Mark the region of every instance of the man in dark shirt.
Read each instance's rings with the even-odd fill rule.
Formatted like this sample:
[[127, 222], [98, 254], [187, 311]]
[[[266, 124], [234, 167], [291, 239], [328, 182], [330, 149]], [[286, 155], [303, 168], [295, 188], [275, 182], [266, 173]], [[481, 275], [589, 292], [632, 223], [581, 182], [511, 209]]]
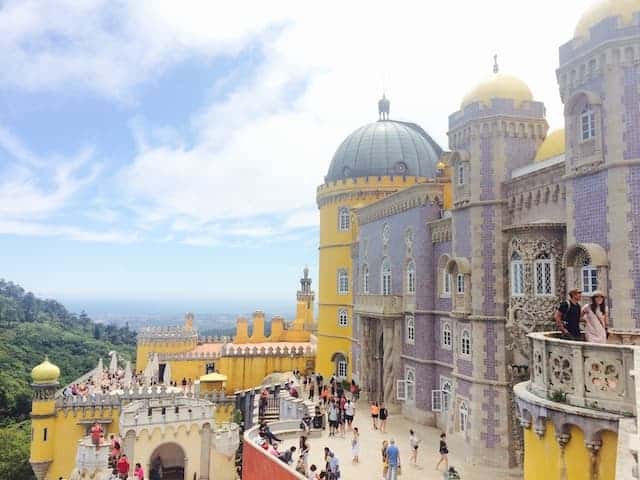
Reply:
[[581, 291], [577, 289], [574, 289], [569, 292], [569, 301], [562, 302], [559, 306], [554, 316], [557, 327], [568, 339], [575, 340], [581, 340], [581, 335], [579, 325], [581, 314], [581, 308], [580, 303], [581, 295]]

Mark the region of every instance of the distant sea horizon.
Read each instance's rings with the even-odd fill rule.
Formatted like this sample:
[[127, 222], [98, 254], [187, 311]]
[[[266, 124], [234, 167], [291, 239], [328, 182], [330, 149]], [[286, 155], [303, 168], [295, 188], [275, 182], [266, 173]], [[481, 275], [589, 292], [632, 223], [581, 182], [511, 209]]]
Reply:
[[101, 323], [123, 325], [127, 323], [133, 328], [137, 329], [146, 325], [174, 325], [182, 322], [185, 314], [189, 312], [194, 313], [196, 326], [200, 329], [217, 328], [223, 328], [235, 325], [235, 318], [240, 315], [250, 315], [256, 310], [264, 311], [268, 319], [273, 315], [280, 315], [288, 319], [292, 319], [295, 313], [295, 306], [291, 301], [268, 299], [270, 300], [246, 300], [194, 299], [132, 299], [84, 298], [60, 296], [56, 298], [71, 312], [78, 314], [85, 311], [88, 316], [94, 320]]

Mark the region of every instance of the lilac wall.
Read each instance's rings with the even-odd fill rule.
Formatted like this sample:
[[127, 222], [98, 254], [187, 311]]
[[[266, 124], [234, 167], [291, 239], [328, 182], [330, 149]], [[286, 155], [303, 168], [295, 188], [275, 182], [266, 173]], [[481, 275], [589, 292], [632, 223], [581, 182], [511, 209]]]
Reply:
[[607, 232], [608, 228], [607, 223], [607, 171], [602, 171], [594, 174], [573, 178], [574, 228], [575, 239], [577, 243], [597, 243], [608, 250]]
[[470, 209], [468, 209], [456, 210], [452, 214], [454, 225], [454, 245], [455, 251], [453, 256], [471, 258], [471, 230]]
[[[451, 256], [451, 241], [446, 241], [448, 242], [437, 243], [433, 245], [433, 277], [437, 280], [437, 276], [443, 274], [438, 268], [438, 262], [441, 256], [444, 254]], [[437, 286], [438, 282], [434, 280], [434, 300], [435, 310], [442, 311], [451, 311], [451, 298], [441, 298], [439, 295]]]
[[632, 310], [632, 315], [636, 320], [636, 327], [640, 328], [640, 295], [636, 292], [640, 292], [640, 167], [635, 166], [629, 169], [628, 183], [630, 211], [628, 219], [630, 227], [629, 232], [630, 258], [630, 273], [634, 283], [628, 287], [636, 294], [632, 296], [634, 302], [634, 306]]
[[636, 65], [624, 69], [624, 92], [623, 97], [624, 111], [623, 134], [623, 140], [625, 147], [623, 159], [640, 159], [640, 82], [639, 67]]

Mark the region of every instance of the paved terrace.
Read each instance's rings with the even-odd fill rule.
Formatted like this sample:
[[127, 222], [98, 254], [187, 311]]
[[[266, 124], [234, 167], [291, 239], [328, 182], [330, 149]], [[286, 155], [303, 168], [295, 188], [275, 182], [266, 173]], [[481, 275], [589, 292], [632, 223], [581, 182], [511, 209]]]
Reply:
[[[377, 480], [382, 478], [381, 444], [383, 440], [394, 438], [400, 449], [400, 456], [402, 464], [402, 473], [399, 480], [443, 480], [443, 473], [435, 471], [435, 466], [439, 459], [438, 453], [440, 429], [414, 424], [400, 415], [391, 415], [387, 423], [387, 432], [383, 434], [372, 427], [368, 404], [359, 401], [353, 425], [360, 429], [360, 464], [352, 465], [351, 444], [352, 433], [347, 431], [344, 438], [339, 435], [335, 438], [328, 438], [328, 426], [320, 438], [313, 434], [309, 441], [311, 448], [309, 465], [316, 464], [320, 469], [324, 468], [324, 447], [326, 446], [333, 450], [339, 458], [342, 472], [342, 480]], [[465, 446], [463, 441], [452, 435], [448, 436], [449, 456], [449, 465], [455, 467], [460, 474], [462, 480], [510, 480], [522, 478], [521, 472], [517, 470], [500, 470], [481, 467], [467, 462]], [[409, 431], [411, 427], [422, 441], [419, 449], [417, 466], [409, 463]], [[298, 446], [299, 436], [285, 438], [278, 450], [283, 451], [293, 445]], [[295, 460], [298, 456], [296, 451]]]

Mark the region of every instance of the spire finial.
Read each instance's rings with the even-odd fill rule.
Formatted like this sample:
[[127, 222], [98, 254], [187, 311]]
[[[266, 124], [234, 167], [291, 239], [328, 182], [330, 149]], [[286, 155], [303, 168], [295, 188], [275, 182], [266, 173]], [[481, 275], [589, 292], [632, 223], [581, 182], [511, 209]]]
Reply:
[[493, 59], [494, 59], [493, 72], [495, 74], [497, 74], [499, 71], [499, 67], [497, 59], [497, 54], [494, 54]]

